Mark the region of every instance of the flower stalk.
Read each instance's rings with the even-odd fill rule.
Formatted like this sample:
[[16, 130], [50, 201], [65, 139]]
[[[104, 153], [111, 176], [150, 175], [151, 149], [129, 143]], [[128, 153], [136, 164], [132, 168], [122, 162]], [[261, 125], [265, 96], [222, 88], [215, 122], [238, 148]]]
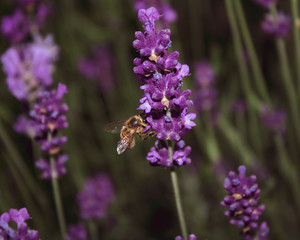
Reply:
[[246, 65], [245, 61], [242, 56], [242, 43], [234, 11], [232, 1], [228, 0], [225, 0], [227, 12], [232, 32], [233, 39], [236, 57], [240, 74], [241, 84], [246, 98], [249, 105], [249, 119], [250, 123], [249, 130], [251, 139], [254, 146], [256, 150], [260, 153], [262, 152], [261, 145], [262, 147], [261, 140], [258, 136], [259, 136], [258, 129], [257, 118], [253, 108], [255, 105], [254, 97], [256, 97], [253, 92], [250, 83], [249, 73]]
[[65, 219], [63, 211], [63, 207], [61, 199], [60, 191], [58, 181], [57, 174], [55, 166], [55, 159], [52, 155], [50, 158], [51, 174], [51, 178], [52, 188], [54, 196], [55, 203], [57, 215], [58, 216], [61, 238], [64, 239], [66, 238], [66, 226]]
[[[24, 162], [24, 161], [19, 154], [17, 149], [15, 145], [9, 136], [0, 120], [0, 138], [4, 145], [7, 149], [7, 151], [11, 158], [13, 163], [14, 167], [18, 169], [18, 173], [22, 176], [23, 181], [25, 182], [28, 187], [30, 192], [36, 197], [39, 204], [42, 208], [46, 208], [47, 204], [47, 201], [44, 194], [42, 190], [33, 178], [27, 166]], [[40, 192], [37, 196], [36, 192]]]
[[232, 2], [234, 2], [236, 10], [238, 22], [240, 23], [241, 30], [241, 34], [245, 42], [245, 45], [250, 57], [250, 61], [253, 72], [254, 77], [257, 88], [258, 91], [263, 100], [269, 104], [271, 103], [271, 100], [265, 84], [265, 82], [260, 66], [256, 52], [254, 46], [245, 17], [245, 16], [240, 0], [236, 0]]
[[177, 212], [181, 230], [182, 236], [185, 238], [183, 239], [187, 239], [187, 231], [185, 219], [181, 201], [179, 188], [178, 183], [177, 175], [174, 168], [171, 168], [171, 178], [172, 184], [176, 206]]
[[97, 240], [99, 239], [98, 232], [96, 225], [92, 219], [91, 218], [88, 222], [89, 233], [91, 240]]
[[300, 67], [299, 69], [300, 63], [300, 32], [298, 24], [299, 18], [299, 12], [298, 14], [299, 8], [298, 1], [296, 0], [290, 0], [291, 12], [292, 12], [293, 20], [292, 22], [293, 28], [294, 47], [295, 51], [295, 63], [294, 65], [296, 69], [297, 73], [298, 85], [299, 90], [300, 88]]
[[[184, 213], [181, 200], [179, 187], [177, 175], [174, 167], [172, 167], [171, 170], [171, 178], [174, 195], [176, 206], [179, 222], [181, 230], [181, 233], [185, 240], [188, 237], [186, 224], [184, 216]], [[172, 144], [170, 140], [168, 140], [169, 162], [170, 160], [172, 163], [173, 155], [173, 149]]]
[[[300, 118], [299, 111], [297, 108], [298, 104], [297, 103], [297, 97], [292, 79], [291, 71], [290, 71], [287, 53], [285, 43], [283, 39], [284, 38], [277, 38], [276, 41], [277, 52], [278, 52], [280, 62], [282, 78], [285, 80], [283, 82], [286, 89], [290, 109], [292, 118], [293, 124], [296, 130], [299, 139], [300, 135], [300, 124], [299, 126]], [[273, 18], [277, 19], [277, 11], [276, 6], [273, 5], [271, 8], [271, 14], [275, 17]]]

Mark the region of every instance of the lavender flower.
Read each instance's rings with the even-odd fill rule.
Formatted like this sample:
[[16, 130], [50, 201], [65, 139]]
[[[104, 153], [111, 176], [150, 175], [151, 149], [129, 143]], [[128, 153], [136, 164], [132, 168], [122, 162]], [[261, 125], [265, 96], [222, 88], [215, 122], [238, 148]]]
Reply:
[[[34, 31], [43, 27], [46, 19], [50, 14], [51, 10], [49, 5], [35, 0], [18, 0], [19, 6], [11, 16], [4, 16], [1, 22], [1, 26], [0, 28], [2, 33], [7, 40], [12, 43], [20, 43], [29, 36], [30, 30]], [[27, 12], [30, 17], [25, 13]]]
[[99, 174], [87, 179], [84, 183], [83, 190], [79, 193], [77, 198], [80, 209], [81, 217], [84, 219], [95, 219], [102, 218], [106, 215], [106, 211], [108, 206], [114, 199], [114, 192], [112, 183], [108, 176], [104, 174], [99, 173]]
[[30, 44], [26, 44], [19, 47], [11, 47], [0, 57], [3, 65], [3, 71], [7, 74], [6, 82], [10, 91], [17, 99], [22, 100], [33, 101], [36, 97], [39, 91], [43, 90], [52, 83], [52, 74], [54, 70], [53, 62], [57, 59], [58, 49], [56, 45], [54, 45], [52, 36], [48, 35], [45, 39], [39, 36], [35, 36], [35, 42]]
[[161, 19], [164, 27], [168, 26], [171, 23], [176, 21], [177, 19], [177, 14], [175, 10], [168, 4], [162, 0], [135, 0], [134, 3], [135, 10], [138, 11], [141, 9], [145, 9], [151, 7], [151, 6], [154, 7], [162, 14]]
[[267, 224], [266, 222], [262, 222], [258, 231], [258, 239], [261, 240], [267, 240], [268, 238], [269, 229]]
[[285, 133], [286, 129], [286, 112], [282, 110], [273, 110], [269, 108], [266, 104], [263, 104], [261, 107], [261, 120], [265, 126], [266, 126], [271, 130], [278, 134], [282, 135]]
[[[59, 155], [56, 160], [55, 163], [55, 172], [52, 173], [50, 164], [49, 163], [49, 162], [44, 159], [41, 159], [35, 163], [35, 166], [42, 171], [42, 176], [40, 176], [44, 179], [58, 178], [66, 174], [67, 170], [66, 172], [65, 163], [67, 162], [68, 158], [68, 156], [66, 155]], [[54, 174], [56, 175], [53, 175]]]
[[270, 34], [274, 35], [278, 37], [283, 37], [287, 36], [291, 29], [291, 16], [289, 15], [284, 14], [284, 13], [279, 11], [276, 17], [274, 16], [270, 13], [266, 14], [265, 17], [264, 21], [261, 24], [262, 29], [267, 33]]
[[279, 1], [277, 0], [253, 0], [253, 1], [262, 6], [268, 9], [271, 8], [272, 5], [277, 3]]
[[[195, 234], [190, 234], [188, 237], [188, 239], [186, 239], [187, 240], [197, 240], [198, 239]], [[185, 240], [185, 239], [183, 237], [179, 236], [178, 236], [174, 239], [177, 240]]]
[[17, 120], [14, 125], [14, 127], [13, 127], [16, 132], [20, 134], [24, 134], [31, 138], [34, 138], [35, 134], [33, 126], [30, 124], [30, 120], [28, 118], [25, 114], [22, 114], [18, 116]]
[[97, 46], [91, 55], [81, 59], [78, 65], [79, 71], [87, 78], [96, 82], [98, 84], [100, 92], [107, 92], [111, 90], [115, 87], [113, 72], [113, 60], [112, 55], [109, 49], [105, 45]]
[[214, 84], [215, 80], [215, 73], [212, 67], [208, 61], [203, 61], [195, 64], [195, 78], [197, 86], [203, 88], [210, 87]]
[[[138, 17], [144, 24], [145, 33], [137, 32], [135, 35], [137, 39], [132, 44], [140, 54], [140, 58], [134, 60], [135, 66], [133, 71], [137, 74], [138, 80], [144, 84], [141, 88], [145, 93], [140, 102], [139, 110], [143, 110], [146, 114], [148, 123], [157, 134], [158, 139], [163, 140], [172, 140], [178, 142], [192, 127], [196, 125], [193, 121], [196, 117], [196, 113], [188, 113], [188, 107], [194, 103], [188, 98], [192, 91], [188, 90], [182, 91], [181, 88], [183, 84], [182, 78], [189, 75], [189, 66], [180, 64], [177, 59], [179, 55], [178, 51], [168, 55], [168, 49], [171, 45], [170, 36], [171, 33], [169, 29], [157, 32], [155, 23], [161, 16], [153, 6], [151, 8], [139, 10]], [[171, 163], [165, 163], [165, 151], [161, 149], [154, 149], [154, 147], [146, 158], [155, 165], [172, 166], [173, 159]], [[153, 160], [158, 158], [155, 152], [161, 154], [161, 160]], [[191, 162], [184, 160], [177, 165]], [[153, 158], [154, 154], [157, 157]]]
[[255, 230], [258, 226], [258, 220], [265, 208], [264, 204], [258, 206], [259, 196], [260, 190], [255, 182], [257, 177], [254, 175], [247, 177], [245, 175], [246, 169], [243, 165], [238, 168], [239, 174], [238, 176], [235, 172], [229, 172], [228, 176], [225, 180], [224, 187], [229, 193], [224, 199], [221, 203], [221, 205], [228, 209], [225, 213], [225, 215], [231, 218], [230, 223], [239, 227], [242, 228], [241, 234], [243, 237], [243, 239], [252, 240], [255, 234]]
[[211, 66], [207, 61], [203, 61], [195, 64], [195, 73], [196, 87], [197, 85], [196, 91], [193, 98], [195, 103], [195, 107], [198, 112], [214, 110], [216, 103], [217, 90], [214, 87], [215, 77], [215, 73]]
[[[7, 212], [3, 213], [0, 217], [0, 239], [13, 239], [17, 240], [21, 239], [32, 240], [40, 240], [38, 232], [34, 230], [30, 230], [25, 222], [27, 220], [31, 218], [28, 213], [26, 208], [23, 208], [19, 210], [15, 209], [10, 209], [8, 213]], [[9, 226], [9, 225], [11, 221], [15, 222], [17, 225], [17, 230]]]
[[172, 158], [172, 161], [170, 161], [168, 147], [165, 141], [161, 140], [157, 140], [154, 148], [153, 146], [147, 156], [147, 160], [149, 161], [151, 165], [156, 166], [161, 166], [170, 167], [174, 165], [178, 166], [190, 164], [191, 163], [191, 159], [187, 157], [191, 151], [191, 149], [189, 146], [185, 147], [185, 144], [183, 140], [176, 142]]
[[[57, 90], [45, 91], [39, 96], [38, 103], [34, 105], [34, 109], [29, 113], [32, 118], [31, 124], [35, 131], [35, 137], [41, 146], [41, 150], [52, 156], [56, 156], [56, 164], [55, 164], [57, 172], [56, 171], [57, 176], [51, 176], [56, 177], [63, 175], [66, 171], [63, 165], [67, 161], [67, 157], [58, 155], [60, 151], [61, 147], [67, 140], [66, 136], [60, 137], [58, 135], [58, 130], [68, 127], [65, 114], [69, 107], [65, 104], [62, 104], [62, 99], [65, 93], [67, 93], [67, 87], [64, 85], [59, 83]], [[42, 159], [36, 163], [36, 166], [43, 171], [43, 178], [50, 178], [50, 167], [45, 160]]]
[[29, 21], [26, 15], [19, 9], [18, 9], [10, 16], [5, 16], [2, 18], [1, 27], [1, 31], [3, 35], [6, 39], [12, 43], [18, 43], [22, 41], [28, 36], [29, 32]]
[[75, 225], [68, 226], [68, 233], [66, 239], [69, 240], [88, 240], [88, 236], [85, 228], [83, 224], [81, 223], [79, 223]]
[[50, 4], [45, 3], [41, 2], [36, 7], [35, 12], [34, 16], [35, 15], [34, 23], [36, 28], [41, 29], [45, 24], [47, 19], [50, 15], [52, 11], [52, 8]]

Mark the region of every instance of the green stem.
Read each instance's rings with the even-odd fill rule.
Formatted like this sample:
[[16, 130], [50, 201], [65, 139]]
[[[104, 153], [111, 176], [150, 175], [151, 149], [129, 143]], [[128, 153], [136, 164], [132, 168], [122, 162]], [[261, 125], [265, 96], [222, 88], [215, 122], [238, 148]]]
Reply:
[[250, 127], [249, 131], [250, 133], [251, 141], [257, 151], [261, 154], [262, 152], [262, 145], [259, 137], [257, 118], [252, 106], [256, 105], [256, 102], [254, 102], [255, 95], [251, 89], [250, 80], [248, 70], [244, 59], [242, 55], [242, 44], [236, 18], [233, 9], [232, 0], [225, 0], [226, 8], [231, 28], [232, 32], [233, 39], [236, 57], [239, 68], [241, 83], [244, 92], [248, 103], [251, 107], [249, 109], [249, 115]]
[[298, 91], [300, 92], [300, 51], [300, 35], [299, 28], [297, 23], [299, 20], [299, 16], [298, 12], [299, 8], [298, 4], [298, 0], [290, 0], [291, 12], [292, 12], [293, 20], [293, 36], [294, 40], [295, 58], [295, 62], [294, 66], [295, 66], [297, 72], [298, 86], [299, 90]]
[[238, 19], [239, 24], [240, 22], [241, 29], [241, 33], [246, 45], [247, 51], [249, 53], [251, 66], [253, 70], [254, 77], [258, 92], [264, 101], [270, 104], [271, 100], [266, 87], [265, 82], [260, 66], [256, 52], [254, 46], [245, 17], [245, 16], [240, 0], [236, 0], [234, 1], [235, 5]]
[[13, 177], [15, 179], [17, 187], [25, 203], [25, 204], [33, 218], [35, 223], [36, 223], [37, 227], [41, 233], [45, 232], [45, 225], [44, 219], [41, 213], [37, 208], [32, 198], [32, 197], [28, 191], [27, 187], [24, 183], [19, 173], [12, 162], [9, 158], [5, 156], [6, 161], [9, 167]]
[[52, 186], [54, 197], [56, 208], [57, 215], [58, 217], [60, 230], [61, 234], [61, 238], [64, 239], [66, 238], [66, 226], [62, 203], [60, 193], [56, 170], [55, 165], [55, 160], [53, 156], [50, 157], [51, 174], [51, 178]]
[[211, 112], [206, 112], [204, 115], [205, 119], [206, 119], [205, 123], [206, 133], [205, 135], [207, 139], [206, 138], [205, 144], [206, 144], [205, 148], [210, 159], [213, 164], [215, 164], [219, 161], [221, 157], [221, 153], [217, 139], [215, 129], [213, 125], [213, 123], [211, 123], [210, 116]]
[[[297, 96], [295, 89], [295, 86], [293, 82], [291, 73], [290, 71], [288, 58], [285, 43], [283, 39], [281, 38], [277, 38], [276, 40], [276, 44], [280, 62], [281, 68], [281, 72], [283, 80], [282, 82], [283, 82], [285, 88], [289, 103], [289, 105], [292, 117], [293, 124], [296, 130], [299, 139], [300, 135], [300, 124], [299, 126], [300, 118], [298, 109]], [[271, 12], [275, 19], [277, 18], [277, 11], [275, 6], [271, 7]]]
[[[38, 201], [38, 202], [42, 209], [47, 209], [47, 200], [44, 195], [42, 190], [38, 184], [36, 183], [31, 174], [27, 166], [24, 162], [24, 161], [19, 154], [17, 149], [15, 145], [9, 136], [5, 129], [0, 120], [0, 138], [8, 153], [10, 155], [15, 168], [18, 169], [19, 174], [22, 176], [23, 184], [25, 184], [29, 189], [31, 193], [35, 196]], [[40, 194], [35, 194], [38, 192]]]
[[88, 225], [90, 237], [91, 240], [98, 240], [99, 238], [98, 234], [98, 230], [94, 222], [92, 221], [94, 220], [89, 220], [88, 223]]
[[290, 186], [294, 195], [296, 204], [297, 204], [298, 210], [300, 213], [300, 192], [298, 176], [297, 169], [291, 164], [283, 142], [282, 137], [278, 135], [275, 139], [278, 152], [279, 156], [279, 166]]
[[[179, 187], [178, 182], [177, 175], [174, 168], [172, 166], [171, 171], [171, 177], [172, 185], [174, 193], [175, 200], [177, 212], [181, 230], [181, 233], [184, 239], [187, 239], [188, 237], [186, 223], [184, 218], [184, 214], [181, 201]], [[170, 161], [172, 161], [173, 151], [172, 145], [170, 140], [168, 140], [169, 162]]]
[[248, 147], [241, 135], [233, 127], [225, 118], [221, 117], [220, 118], [218, 122], [221, 131], [230, 144], [240, 157], [242, 163], [248, 166], [250, 165], [253, 159], [256, 159], [256, 157], [252, 151]]

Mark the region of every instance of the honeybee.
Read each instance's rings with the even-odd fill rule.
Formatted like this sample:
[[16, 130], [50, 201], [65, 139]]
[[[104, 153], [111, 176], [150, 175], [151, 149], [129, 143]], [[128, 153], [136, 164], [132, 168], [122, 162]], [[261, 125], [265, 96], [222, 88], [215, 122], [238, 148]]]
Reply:
[[127, 120], [116, 121], [108, 124], [104, 127], [104, 130], [111, 133], [119, 133], [120, 131], [120, 140], [118, 141], [117, 148], [117, 152], [119, 155], [123, 153], [127, 148], [130, 149], [134, 147], [135, 145], [135, 133], [139, 136], [141, 140], [145, 140], [158, 134], [154, 131], [150, 130], [150, 128], [149, 124], [146, 120], [146, 118], [145, 114], [138, 114], [140, 115], [135, 115], [131, 117]]

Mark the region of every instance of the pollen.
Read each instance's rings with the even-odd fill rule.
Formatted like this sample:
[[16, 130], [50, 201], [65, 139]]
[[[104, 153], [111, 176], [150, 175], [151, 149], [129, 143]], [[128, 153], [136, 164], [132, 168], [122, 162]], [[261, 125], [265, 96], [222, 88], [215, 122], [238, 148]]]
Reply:
[[169, 107], [169, 101], [166, 97], [165, 95], [164, 95], [161, 101], [168, 109]]
[[241, 210], [236, 211], [234, 212], [234, 216], [237, 216], [242, 214], [244, 212]]
[[243, 233], [249, 232], [250, 230], [250, 226], [245, 227], [243, 229]]
[[51, 131], [52, 133], [53, 131], [56, 127], [54, 123], [50, 122], [48, 123], [48, 127]]
[[157, 61], [160, 56], [155, 53], [153, 49], [152, 52], [150, 56], [149, 57], [150, 60], [153, 61], [157, 62]]
[[242, 199], [242, 195], [239, 193], [236, 193], [232, 194], [232, 196], [235, 200], [239, 200]]
[[53, 148], [49, 150], [49, 154], [53, 155], [57, 154], [60, 150], [60, 147], [57, 147]]
[[47, 112], [46, 108], [41, 108], [40, 110], [40, 114], [46, 114]]

